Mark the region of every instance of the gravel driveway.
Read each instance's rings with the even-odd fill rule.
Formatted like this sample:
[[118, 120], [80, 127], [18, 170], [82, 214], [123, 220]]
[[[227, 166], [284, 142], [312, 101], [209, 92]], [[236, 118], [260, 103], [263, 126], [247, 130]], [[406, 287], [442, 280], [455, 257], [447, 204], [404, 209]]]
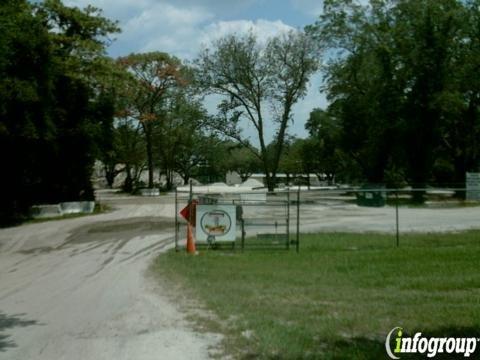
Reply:
[[172, 246], [174, 204], [168, 201], [142, 201], [138, 204], [125, 202], [118, 198], [110, 201], [116, 209], [110, 213], [73, 219], [32, 224], [0, 230], [0, 359], [43, 359], [47, 360], [66, 359], [70, 360], [103, 359], [203, 359], [209, 357], [209, 347], [214, 347], [219, 339], [219, 335], [195, 333], [174, 304], [167, 299], [162, 288], [144, 273], [154, 256]]
[[[216, 334], [197, 334], [179, 310], [166, 296], [166, 290], [146, 275], [146, 271], [153, 258], [173, 245], [174, 221], [174, 200], [171, 195], [158, 198], [122, 197], [107, 191], [99, 193], [101, 201], [111, 205], [115, 210], [106, 214], [26, 225], [0, 230], [0, 359], [43, 359], [47, 360], [122, 359], [208, 359], [221, 337]], [[354, 205], [333, 203], [301, 205], [301, 231], [394, 231], [395, 213], [393, 208], [360, 208]], [[480, 227], [480, 207], [450, 209], [400, 209], [401, 231], [437, 231], [460, 230]], [[285, 212], [281, 209], [261, 206], [244, 210], [244, 214], [254, 218], [271, 217]], [[250, 228], [247, 232], [253, 236], [258, 229]]]

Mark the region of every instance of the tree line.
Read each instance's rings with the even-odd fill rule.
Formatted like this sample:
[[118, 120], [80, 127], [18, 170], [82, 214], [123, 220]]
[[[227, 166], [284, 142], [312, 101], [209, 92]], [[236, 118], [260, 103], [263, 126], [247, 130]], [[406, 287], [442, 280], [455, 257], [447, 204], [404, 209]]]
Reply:
[[[461, 188], [465, 187], [465, 172], [479, 170], [479, 149], [478, 140], [480, 133], [479, 111], [480, 91], [478, 73], [480, 62], [480, 2], [476, 0], [372, 0], [366, 5], [347, 0], [325, 0], [323, 13], [317, 22], [306, 29], [321, 50], [329, 54], [325, 69], [325, 90], [330, 104], [326, 110], [313, 112], [308, 124], [311, 136], [319, 141], [324, 141], [327, 132], [337, 145], [337, 150], [329, 151], [336, 166], [334, 170], [346, 176], [373, 183], [386, 183], [391, 186], [400, 186], [407, 183], [419, 189], [432, 184]], [[422, 192], [415, 192], [415, 200], [422, 201]]]
[[36, 203], [52, 203], [62, 201], [94, 198], [90, 176], [96, 153], [102, 123], [110, 120], [113, 110], [103, 89], [101, 76], [108, 67], [108, 60], [105, 55], [105, 48], [109, 42], [108, 35], [120, 31], [116, 23], [101, 17], [99, 9], [88, 7], [82, 11], [64, 6], [59, 0], [46, 0], [38, 5], [22, 0], [5, 0], [0, 5], [0, 149], [2, 169], [0, 188], [0, 222], [7, 223], [26, 214], [30, 205]]
[[[431, 185], [464, 189], [466, 172], [480, 172], [479, 144], [480, 128], [480, 83], [477, 74], [480, 68], [480, 0], [372, 0], [367, 3], [350, 0], [325, 0], [323, 13], [316, 22], [305, 29], [307, 35], [314, 43], [318, 57], [323, 59], [322, 70], [324, 81], [321, 90], [326, 94], [329, 104], [325, 109], [317, 108], [312, 111], [306, 125], [309, 135], [308, 139], [292, 139], [284, 154], [284, 171], [321, 174], [329, 182], [336, 180], [352, 184], [371, 183], [395, 188], [409, 185], [420, 190]], [[414, 201], [422, 202], [425, 194], [421, 190], [412, 193]], [[464, 191], [458, 189], [457, 196], [464, 197]]]
[[[163, 179], [165, 189], [173, 188], [174, 174], [180, 174], [184, 182], [194, 177], [209, 181], [221, 179], [227, 170], [236, 170], [244, 178], [256, 171], [266, 174], [266, 184], [271, 191], [276, 186], [276, 173], [315, 173], [329, 181], [364, 182], [401, 186], [407, 183], [419, 188], [434, 184], [464, 186], [465, 172], [479, 170], [479, 150], [478, 146], [480, 87], [477, 74], [480, 60], [480, 4], [478, 0], [372, 0], [366, 4], [351, 0], [324, 0], [324, 11], [313, 25], [262, 41], [251, 33], [229, 35], [208, 44], [190, 64], [164, 52], [135, 54], [113, 59], [105, 54], [113, 35], [120, 31], [117, 23], [103, 17], [101, 10], [90, 6], [84, 9], [64, 6], [60, 0], [48, 0], [33, 4], [25, 0], [6, 0], [0, 6], [0, 145], [3, 162], [1, 219], [6, 221], [26, 214], [30, 204], [94, 198], [91, 177], [95, 159], [101, 160], [110, 186], [120, 172], [125, 174], [123, 188], [131, 193], [141, 186], [154, 187]], [[306, 124], [309, 136], [306, 140], [289, 137], [294, 105], [305, 95], [309, 78], [319, 71], [324, 77], [322, 88], [330, 102], [327, 108], [313, 110]], [[203, 104], [206, 96], [221, 96], [217, 114], [209, 115]], [[249, 125], [257, 135], [252, 139], [245, 135], [245, 123]], [[145, 169], [148, 173], [148, 184], [142, 184], [139, 177]], [[267, 134], [274, 132], [273, 141], [267, 142]]]

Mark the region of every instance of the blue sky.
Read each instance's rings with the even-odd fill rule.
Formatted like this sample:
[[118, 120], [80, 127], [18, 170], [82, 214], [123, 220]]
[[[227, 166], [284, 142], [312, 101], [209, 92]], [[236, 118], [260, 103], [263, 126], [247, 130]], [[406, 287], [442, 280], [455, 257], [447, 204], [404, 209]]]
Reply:
[[[207, 45], [213, 40], [226, 34], [253, 31], [260, 40], [294, 29], [301, 29], [305, 26], [314, 22], [321, 10], [322, 1], [307, 0], [161, 0], [63, 0], [68, 6], [84, 7], [89, 4], [103, 9], [105, 16], [119, 21], [123, 32], [116, 36], [116, 40], [109, 49], [109, 54], [114, 57], [128, 54], [132, 52], [164, 51], [186, 60], [192, 60], [203, 45]], [[311, 80], [308, 93], [294, 108], [294, 122], [291, 126], [290, 134], [303, 137], [307, 135], [304, 125], [311, 110], [316, 107], [326, 107], [325, 96], [320, 93], [321, 75], [316, 75]], [[216, 111], [217, 98], [208, 98], [204, 104], [211, 113]], [[246, 134], [253, 137], [253, 130], [245, 123]]]

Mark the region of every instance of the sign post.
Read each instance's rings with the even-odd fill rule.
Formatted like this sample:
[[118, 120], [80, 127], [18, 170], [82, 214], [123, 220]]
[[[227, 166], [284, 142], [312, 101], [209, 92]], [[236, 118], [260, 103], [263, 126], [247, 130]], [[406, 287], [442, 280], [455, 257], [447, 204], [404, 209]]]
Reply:
[[191, 199], [186, 207], [180, 211], [180, 215], [187, 220], [188, 224], [187, 225], [187, 244], [186, 249], [188, 253], [196, 254], [195, 240], [193, 237], [193, 233], [192, 228], [195, 224], [196, 218], [196, 210], [198, 202], [197, 200], [193, 200]]

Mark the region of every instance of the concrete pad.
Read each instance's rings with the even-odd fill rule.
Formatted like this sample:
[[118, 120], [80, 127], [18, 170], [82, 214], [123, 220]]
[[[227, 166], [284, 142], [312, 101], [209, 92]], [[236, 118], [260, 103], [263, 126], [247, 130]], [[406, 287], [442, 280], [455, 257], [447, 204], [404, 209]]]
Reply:
[[156, 188], [145, 188], [140, 190], [140, 194], [143, 196], [159, 196], [160, 194], [160, 190]]
[[60, 216], [62, 215], [62, 211], [59, 204], [49, 204], [47, 205], [35, 205], [30, 208], [30, 214], [34, 219], [43, 218], [55, 217]]
[[60, 207], [63, 214], [68, 214], [89, 213], [93, 213], [95, 206], [95, 202], [93, 201], [81, 201], [79, 202], [64, 202], [60, 203]]

